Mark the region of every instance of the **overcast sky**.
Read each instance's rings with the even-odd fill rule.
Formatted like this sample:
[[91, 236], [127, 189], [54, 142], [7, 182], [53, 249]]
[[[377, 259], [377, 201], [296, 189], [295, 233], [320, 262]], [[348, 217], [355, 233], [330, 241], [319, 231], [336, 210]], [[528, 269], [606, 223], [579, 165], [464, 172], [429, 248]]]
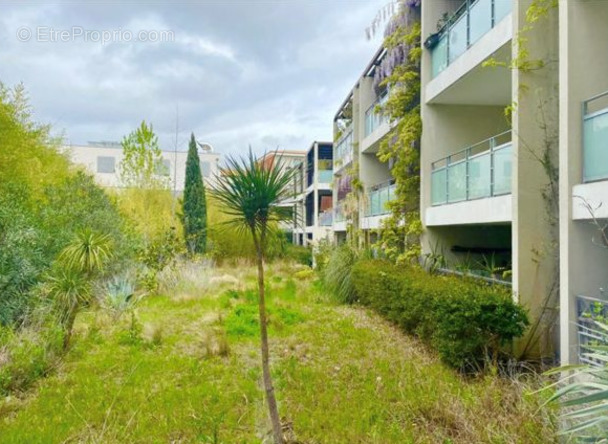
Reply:
[[[203, 0], [177, 2], [143, 1], [1, 2], [0, 7], [0, 81], [7, 85], [24, 82], [38, 121], [48, 123], [70, 143], [83, 144], [89, 141], [118, 141], [144, 119], [152, 123], [164, 149], [174, 149], [176, 105], [179, 109], [179, 148], [184, 150], [191, 131], [223, 153], [243, 152], [250, 143], [258, 153], [272, 148], [307, 150], [312, 140], [331, 140], [333, 115], [381, 42], [380, 37], [368, 42], [364, 31], [387, 0]], [[161, 40], [164, 31], [167, 42], [141, 42], [140, 31], [153, 31], [141, 37]]]

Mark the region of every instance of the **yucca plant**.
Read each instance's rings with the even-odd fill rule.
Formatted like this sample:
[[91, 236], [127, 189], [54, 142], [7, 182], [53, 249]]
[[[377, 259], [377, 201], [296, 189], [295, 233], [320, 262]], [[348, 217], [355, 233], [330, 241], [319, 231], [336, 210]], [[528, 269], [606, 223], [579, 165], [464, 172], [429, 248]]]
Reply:
[[87, 274], [91, 274], [102, 269], [105, 263], [111, 256], [111, 239], [109, 235], [99, 233], [89, 229], [85, 229], [76, 234], [75, 238], [60, 254], [59, 258], [66, 266], [83, 272]]
[[69, 345], [76, 316], [81, 306], [89, 300], [91, 293], [91, 287], [87, 276], [74, 268], [69, 268], [61, 267], [54, 270], [47, 278], [46, 288], [49, 296], [52, 298], [60, 314], [60, 321], [64, 330], [63, 345], [65, 350]]
[[125, 275], [121, 277], [115, 277], [104, 285], [103, 297], [101, 301], [102, 306], [107, 310], [112, 313], [114, 319], [116, 320], [124, 313], [132, 309], [137, 302], [137, 298], [135, 296], [135, 287], [131, 279]]
[[212, 190], [212, 194], [222, 206], [222, 211], [230, 217], [230, 223], [242, 230], [247, 231], [252, 237], [255, 248], [258, 273], [258, 297], [263, 378], [275, 444], [284, 443], [279, 416], [269, 365], [269, 353], [265, 299], [264, 274], [264, 261], [271, 227], [277, 222], [288, 218], [288, 212], [279, 206], [280, 202], [287, 197], [293, 175], [293, 170], [286, 168], [275, 153], [270, 162], [257, 162], [250, 148], [248, 156], [240, 158], [231, 157], [227, 161], [228, 171], [218, 179]]
[[91, 282], [103, 268], [112, 255], [110, 237], [93, 231], [89, 229], [85, 229], [77, 234], [72, 242], [62, 250], [58, 257], [54, 270], [48, 278], [48, 292], [55, 302], [61, 314], [61, 318], [64, 329], [64, 348], [68, 347], [71, 338], [74, 322], [77, 314], [82, 305], [88, 301], [91, 291]]
[[585, 356], [596, 362], [597, 366], [582, 365], [566, 366], [549, 371], [546, 375], [567, 374], [557, 382], [548, 387], [550, 388], [560, 387], [552, 396], [548, 402], [560, 401], [560, 406], [566, 411], [561, 415], [565, 426], [562, 434], [568, 435], [580, 442], [608, 443], [608, 344], [608, 326], [604, 322], [592, 321], [599, 328], [593, 332], [596, 336], [605, 338], [594, 345], [587, 345], [593, 351]]

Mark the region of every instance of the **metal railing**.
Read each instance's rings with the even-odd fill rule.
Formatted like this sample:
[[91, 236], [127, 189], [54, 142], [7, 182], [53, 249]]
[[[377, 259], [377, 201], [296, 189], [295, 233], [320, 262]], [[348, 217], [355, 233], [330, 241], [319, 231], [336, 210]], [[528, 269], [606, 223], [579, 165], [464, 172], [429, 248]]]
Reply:
[[608, 179], [608, 91], [591, 98], [583, 102], [583, 181], [586, 182]]
[[590, 356], [594, 353], [593, 346], [604, 346], [608, 345], [608, 332], [602, 329], [597, 323], [600, 322], [604, 324], [608, 323], [608, 301], [580, 295], [576, 297], [577, 313], [578, 358], [580, 363], [588, 364], [596, 366], [603, 366], [605, 363]]
[[365, 138], [371, 134], [386, 121], [385, 115], [381, 112], [376, 110], [376, 106], [383, 106], [388, 99], [389, 93], [387, 89], [367, 110], [365, 114]]
[[431, 205], [440, 205], [457, 202], [497, 196], [511, 193], [512, 146], [510, 130], [476, 144], [459, 152], [432, 163], [431, 182]]
[[347, 128], [343, 136], [341, 137], [336, 146], [334, 156], [334, 170], [338, 167], [342, 167], [350, 163], [353, 159], [353, 132], [352, 127]]
[[396, 185], [391, 181], [389, 181], [369, 188], [367, 192], [368, 201], [367, 203], [365, 215], [369, 217], [383, 215], [390, 213], [390, 209], [388, 208], [387, 203], [395, 199], [395, 195]]
[[444, 70], [457, 58], [464, 53], [477, 41], [512, 11], [513, 0], [466, 0], [463, 4], [448, 20], [435, 37], [437, 41], [433, 43], [431, 50], [432, 68], [432, 76], [434, 77]]

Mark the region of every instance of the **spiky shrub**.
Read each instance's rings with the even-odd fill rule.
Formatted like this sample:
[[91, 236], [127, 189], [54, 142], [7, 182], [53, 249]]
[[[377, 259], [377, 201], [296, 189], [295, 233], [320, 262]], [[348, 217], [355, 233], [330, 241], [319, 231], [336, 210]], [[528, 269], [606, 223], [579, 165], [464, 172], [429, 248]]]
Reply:
[[561, 433], [581, 442], [608, 443], [608, 344], [608, 324], [594, 320], [596, 326], [595, 335], [604, 340], [598, 340], [597, 345], [588, 347], [593, 350], [587, 356], [597, 362], [598, 366], [581, 365], [565, 366], [549, 371], [547, 375], [564, 374], [557, 382], [550, 385], [548, 389], [560, 387], [547, 402], [559, 402], [564, 411], [562, 417], [564, 428]]
[[89, 229], [85, 229], [77, 233], [73, 241], [62, 250], [54, 267], [47, 280], [47, 291], [59, 311], [61, 321], [65, 331], [64, 342], [64, 348], [68, 347], [75, 319], [80, 308], [89, 300], [91, 293], [91, 283], [103, 269], [112, 256], [111, 238], [107, 235], [96, 232]]
[[279, 206], [280, 202], [287, 197], [294, 171], [283, 166], [276, 153], [268, 162], [258, 162], [250, 149], [247, 157], [227, 159], [228, 171], [219, 178], [212, 191], [213, 195], [222, 206], [223, 212], [230, 217], [229, 223], [241, 230], [249, 233], [254, 243], [258, 273], [258, 302], [260, 325], [263, 378], [275, 444], [283, 443], [283, 439], [279, 415], [270, 372], [264, 280], [264, 263], [270, 231], [275, 223], [288, 218], [288, 212]]
[[105, 309], [111, 313], [114, 319], [118, 319], [124, 313], [132, 310], [137, 301], [135, 294], [135, 287], [131, 279], [125, 275], [120, 277], [115, 277], [105, 284], [101, 304]]

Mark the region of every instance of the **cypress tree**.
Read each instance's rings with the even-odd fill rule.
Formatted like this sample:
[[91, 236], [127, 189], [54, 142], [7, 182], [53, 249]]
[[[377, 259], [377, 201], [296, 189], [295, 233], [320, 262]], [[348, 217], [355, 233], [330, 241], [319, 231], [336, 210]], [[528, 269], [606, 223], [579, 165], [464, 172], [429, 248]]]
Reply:
[[207, 220], [205, 188], [201, 173], [200, 162], [195, 137], [192, 133], [190, 142], [186, 165], [184, 196], [182, 202], [182, 221], [184, 229], [184, 234], [188, 251], [192, 254], [197, 254], [204, 253], [206, 249], [207, 231]]

